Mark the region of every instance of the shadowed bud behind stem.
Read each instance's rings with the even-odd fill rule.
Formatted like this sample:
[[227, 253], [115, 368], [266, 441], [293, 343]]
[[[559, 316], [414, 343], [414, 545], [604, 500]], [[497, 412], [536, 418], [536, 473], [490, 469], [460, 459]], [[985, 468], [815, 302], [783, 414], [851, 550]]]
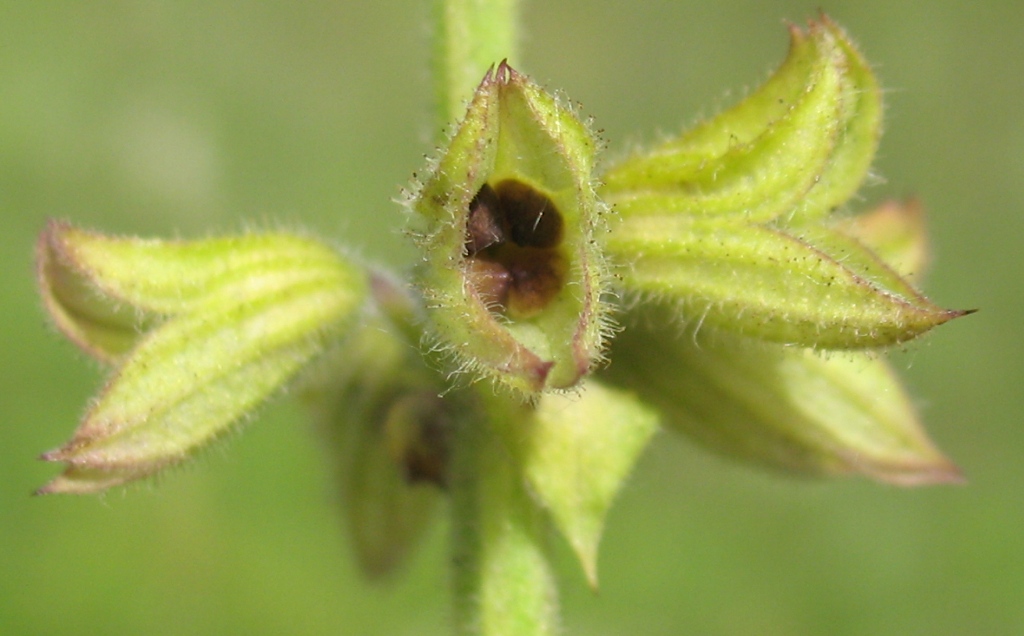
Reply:
[[574, 387], [601, 354], [606, 318], [600, 295], [605, 289], [606, 267], [594, 240], [602, 208], [594, 191], [591, 174], [597, 145], [586, 127], [570, 110], [503, 62], [485, 77], [472, 98], [466, 114], [410, 204], [416, 218], [416, 237], [423, 254], [419, 282], [439, 346], [452, 354], [460, 370], [491, 379], [526, 398], [545, 390]]
[[441, 378], [426, 365], [419, 351], [402, 332], [403, 325], [415, 319], [417, 307], [399, 283], [376, 273], [371, 278], [376, 311], [335, 350], [311, 376], [303, 394], [326, 438], [325, 448], [335, 466], [340, 485], [341, 505], [359, 565], [370, 578], [379, 578], [397, 571], [406, 561], [429, 526], [447, 482], [451, 400], [440, 399]]
[[[280, 233], [186, 242], [107, 237], [53, 222], [41, 236], [38, 251], [39, 274], [45, 303], [58, 327], [89, 352], [120, 364], [68, 443], [42, 458], [68, 464], [66, 471], [39, 492], [92, 492], [143, 477], [181, 461], [231, 428], [279, 389], [346, 330], [366, 298], [366, 283], [363, 271], [318, 242]], [[139, 319], [134, 326], [128, 317], [134, 313]], [[147, 331], [127, 335], [139, 326]]]

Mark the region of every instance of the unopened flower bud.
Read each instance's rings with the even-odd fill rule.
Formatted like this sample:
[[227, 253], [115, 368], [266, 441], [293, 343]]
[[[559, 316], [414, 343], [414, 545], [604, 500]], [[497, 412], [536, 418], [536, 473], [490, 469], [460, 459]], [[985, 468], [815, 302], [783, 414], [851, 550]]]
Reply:
[[619, 265], [622, 291], [635, 293], [675, 307], [678, 319], [784, 344], [831, 349], [875, 348], [904, 342], [967, 312], [941, 308], [933, 303], [860, 242], [822, 222], [854, 193], [868, 172], [877, 145], [881, 108], [879, 86], [866, 62], [839, 27], [824, 16], [805, 31], [792, 28], [790, 55], [773, 77], [742, 103], [679, 137], [630, 157], [607, 171], [601, 193], [619, 212], [605, 245], [610, 258]]
[[936, 448], [923, 429], [907, 393], [883, 357], [857, 352], [845, 352], [826, 355], [808, 349], [762, 343], [728, 333], [706, 330], [690, 338], [667, 324], [665, 316], [649, 311], [642, 315], [643, 323], [624, 330], [613, 346], [614, 363], [606, 370], [610, 380], [631, 389], [660, 410], [667, 428], [679, 431], [732, 458], [788, 472], [809, 475], [858, 474], [897, 485], [955, 482], [961, 478], [958, 468]]
[[452, 404], [439, 397], [440, 380], [386, 316], [402, 315], [411, 301], [387, 279], [375, 275], [373, 284], [376, 307], [385, 310], [373, 315], [336, 350], [307, 385], [304, 394], [326, 439], [325, 449], [335, 465], [344, 514], [355, 554], [365, 574], [373, 578], [385, 576], [402, 567], [428, 527], [447, 481]]

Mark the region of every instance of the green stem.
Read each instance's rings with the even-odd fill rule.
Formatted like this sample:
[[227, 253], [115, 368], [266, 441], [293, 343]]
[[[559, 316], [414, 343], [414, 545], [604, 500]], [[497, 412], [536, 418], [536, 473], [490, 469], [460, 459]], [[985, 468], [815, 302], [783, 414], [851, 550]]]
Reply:
[[517, 0], [437, 0], [435, 7], [434, 62], [434, 78], [438, 117], [442, 127], [463, 117], [466, 103], [488, 68], [504, 59], [514, 61], [517, 53]]
[[[490, 386], [477, 385], [481, 417], [462, 419], [455, 434], [449, 484], [452, 501], [453, 555], [453, 587], [456, 617], [459, 633], [481, 636], [503, 635], [528, 636], [554, 634], [557, 630], [557, 590], [546, 550], [547, 519], [528, 493], [521, 472], [510, 457], [494, 427], [519, 425], [529, 417], [529, 407], [506, 396], [496, 396]], [[517, 0], [438, 0], [436, 7], [434, 65], [437, 112], [440, 128], [462, 118], [468, 100], [488, 69], [502, 60], [516, 58]]]
[[[456, 437], [451, 479], [455, 610], [459, 633], [484, 636], [499, 635], [531, 636], [553, 634], [558, 631], [557, 587], [547, 554], [546, 538], [549, 528], [544, 514], [527, 491], [521, 474], [493, 428], [476, 421], [462, 421]], [[522, 424], [529, 414], [522, 411], [531, 408], [494, 395], [490, 387], [478, 393], [488, 393], [486, 411], [493, 426]]]

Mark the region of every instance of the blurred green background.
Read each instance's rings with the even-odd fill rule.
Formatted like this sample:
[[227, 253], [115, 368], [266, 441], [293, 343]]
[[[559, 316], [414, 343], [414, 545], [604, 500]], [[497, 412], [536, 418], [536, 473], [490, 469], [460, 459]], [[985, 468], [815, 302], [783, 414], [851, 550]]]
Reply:
[[[68, 437], [103, 373], [49, 329], [33, 289], [32, 242], [48, 216], [114, 232], [192, 237], [249, 227], [310, 227], [369, 256], [398, 266], [411, 258], [393, 199], [431, 149], [427, 3], [33, 2], [0, 3], [0, 266], [3, 272], [0, 410], [0, 634], [448, 634], [445, 524], [439, 524], [406, 573], [384, 586], [361, 581], [343, 534], [327, 463], [300, 408], [289, 400], [271, 405], [255, 423], [192, 466], [145, 486], [99, 498], [29, 497], [57, 471], [35, 457]], [[1024, 12], [1018, 2], [748, 1], [639, 3], [535, 0], [526, 4], [522, 67], [541, 82], [566, 91], [604, 130], [612, 155], [713, 113], [759, 82], [785, 56], [785, 20], [801, 21], [823, 8], [855, 35], [887, 88], [887, 127], [876, 169], [889, 180], [863, 192], [865, 206], [888, 196], [919, 195], [928, 208], [936, 257], [928, 290], [939, 303], [982, 311], [940, 329], [896, 355], [936, 440], [967, 472], [968, 485], [905, 491], [857, 480], [806, 483], [769, 476], [720, 460], [669, 436], [658, 437], [613, 512], [602, 550], [602, 591], [594, 596], [561, 549], [566, 629], [571, 634], [1024, 634], [1024, 413], [1021, 254], [1024, 224]]]

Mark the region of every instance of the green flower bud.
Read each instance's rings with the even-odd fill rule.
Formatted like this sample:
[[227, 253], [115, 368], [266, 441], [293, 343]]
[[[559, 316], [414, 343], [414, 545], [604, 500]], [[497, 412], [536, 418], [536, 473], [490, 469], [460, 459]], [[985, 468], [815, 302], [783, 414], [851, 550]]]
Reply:
[[905, 341], [966, 312], [942, 309], [929, 301], [846, 230], [826, 227], [823, 219], [853, 193], [868, 173], [879, 135], [881, 107], [879, 85], [861, 55], [838, 26], [824, 16], [805, 32], [792, 27], [790, 55], [773, 77], [745, 101], [691, 131], [648, 152], [632, 156], [607, 172], [602, 193], [620, 212], [606, 243], [607, 252], [620, 266], [621, 288], [679, 307], [682, 319], [767, 340], [810, 347], [845, 348], [879, 347]]
[[722, 332], [705, 331], [691, 338], [666, 325], [664, 315], [644, 314], [645, 324], [626, 329], [616, 340], [612, 351], [614, 362], [607, 371], [610, 380], [636, 391], [644, 400], [659, 408], [669, 429], [680, 431], [728, 457], [788, 472], [813, 475], [860, 474], [899, 486], [959, 481], [961, 473], [929, 440], [900, 381], [882, 358], [856, 353], [833, 354], [827, 357], [810, 350], [757, 342]]
[[[367, 296], [363, 271], [319, 243], [295, 236], [270, 234], [189, 242], [158, 241], [107, 237], [53, 222], [41, 236], [38, 252], [41, 290], [57, 326], [83, 347], [103, 359], [120, 361], [120, 365], [90, 409], [70, 442], [42, 458], [69, 464], [66, 472], [39, 492], [92, 492], [154, 473], [181, 461], [226, 432], [281, 387], [346, 330]], [[131, 328], [147, 329], [132, 335]]]
[[[418, 351], [407, 343], [383, 315], [374, 315], [333, 354], [304, 393], [327, 440], [326, 449], [336, 467], [344, 513], [357, 559], [367, 577], [378, 578], [396, 572], [407, 560], [432, 521], [448, 471], [449, 404], [440, 398], [440, 378], [427, 367]], [[404, 311], [402, 291], [385, 278], [374, 276], [373, 287], [377, 307], [387, 306], [387, 312]]]
[[593, 239], [602, 209], [595, 193], [591, 175], [597, 146], [586, 126], [565, 106], [504, 63], [485, 76], [472, 98], [466, 115], [410, 204], [421, 224], [415, 232], [424, 257], [418, 280], [428, 307], [428, 315], [441, 346], [455, 356], [459, 369], [487, 377], [526, 396], [548, 389], [575, 387], [601, 354], [607, 316], [600, 297], [605, 288], [605, 265]]

